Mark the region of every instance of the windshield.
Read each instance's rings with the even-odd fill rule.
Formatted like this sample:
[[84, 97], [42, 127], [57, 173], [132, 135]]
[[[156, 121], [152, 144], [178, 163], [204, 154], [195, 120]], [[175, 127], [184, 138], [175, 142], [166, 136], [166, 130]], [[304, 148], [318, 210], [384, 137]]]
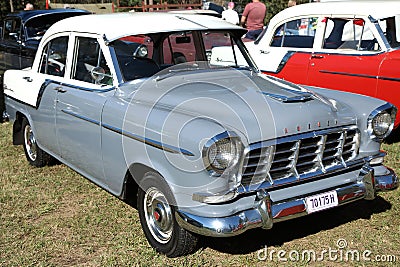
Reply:
[[[122, 75], [125, 81], [133, 80], [146, 77], [150, 77], [163, 70], [169, 69], [176, 65], [182, 65], [181, 70], [187, 71], [208, 68], [232, 67], [235, 68], [250, 68], [254, 67], [251, 61], [243, 52], [243, 45], [240, 39], [235, 37], [235, 35], [225, 31], [187, 31], [183, 32], [162, 33], [143, 35], [127, 36], [114, 41], [111, 45], [114, 49]], [[175, 69], [170, 71], [175, 73]]]

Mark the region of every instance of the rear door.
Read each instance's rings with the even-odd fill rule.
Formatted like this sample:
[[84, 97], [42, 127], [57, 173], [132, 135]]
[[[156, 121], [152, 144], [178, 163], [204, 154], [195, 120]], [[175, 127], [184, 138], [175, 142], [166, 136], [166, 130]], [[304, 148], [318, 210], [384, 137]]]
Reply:
[[[49, 40], [40, 52], [41, 53], [40, 62], [32, 68], [32, 73], [38, 73], [36, 78], [30, 76], [25, 79], [30, 85], [26, 83], [25, 89], [30, 88], [36, 88], [39, 90], [37, 104], [36, 103], [37, 112], [33, 113], [35, 125], [35, 129], [38, 143], [45, 149], [51, 153], [56, 155], [60, 155], [60, 149], [57, 138], [56, 129], [56, 123], [55, 108], [56, 106], [58, 93], [62, 85], [66, 69], [69, 35], [67, 34], [60, 34]], [[40, 85], [37, 83], [43, 83]]]

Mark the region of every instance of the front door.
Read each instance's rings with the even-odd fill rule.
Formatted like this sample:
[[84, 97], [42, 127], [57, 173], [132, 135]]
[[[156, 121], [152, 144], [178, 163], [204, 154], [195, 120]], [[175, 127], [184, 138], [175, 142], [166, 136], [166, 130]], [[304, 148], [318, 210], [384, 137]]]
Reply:
[[326, 27], [324, 39], [322, 45], [322, 49], [318, 49], [311, 54], [308, 69], [308, 84], [313, 86], [330, 88], [339, 90], [350, 91], [356, 93], [372, 96], [376, 96], [377, 80], [377, 75], [379, 70], [379, 66], [383, 58], [381, 51], [380, 45], [374, 36], [373, 25], [362, 19], [354, 18], [325, 18]]
[[[102, 146], [101, 133], [102, 109], [108, 98], [114, 94], [114, 90], [110, 83], [112, 79], [99, 44], [95, 38], [83, 37], [75, 37], [75, 53], [70, 75], [70, 79], [66, 79], [64, 83], [59, 85], [56, 107], [56, 119], [58, 144], [59, 144], [61, 157], [75, 169], [97, 183], [105, 187], [104, 172], [102, 161]], [[93, 72], [102, 73], [102, 75], [95, 76]]]

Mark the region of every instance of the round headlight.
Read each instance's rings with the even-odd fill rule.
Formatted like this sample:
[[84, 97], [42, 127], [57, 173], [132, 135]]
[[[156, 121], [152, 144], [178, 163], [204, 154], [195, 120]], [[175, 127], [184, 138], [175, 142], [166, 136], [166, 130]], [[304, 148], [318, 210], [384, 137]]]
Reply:
[[238, 137], [228, 137], [230, 136], [219, 139], [215, 138], [211, 139], [204, 148], [203, 153], [203, 158], [205, 165], [207, 169], [212, 171], [215, 175], [220, 175], [228, 168], [238, 162], [241, 152], [241, 143]]
[[378, 137], [382, 137], [386, 135], [392, 126], [393, 120], [391, 115], [385, 111], [381, 113], [380, 113], [372, 119], [372, 127], [374, 134]]
[[394, 122], [396, 115], [397, 110], [396, 107], [389, 103], [385, 103], [387, 104], [381, 106], [376, 109], [369, 115], [368, 120], [368, 132], [371, 138], [376, 140], [381, 141], [388, 136], [391, 132], [394, 126]]
[[212, 165], [214, 169], [223, 170], [227, 168], [230, 164], [237, 156], [235, 143], [233, 141], [232, 143], [230, 139], [222, 139], [217, 142], [212, 144], [209, 150], [208, 156], [210, 164]]

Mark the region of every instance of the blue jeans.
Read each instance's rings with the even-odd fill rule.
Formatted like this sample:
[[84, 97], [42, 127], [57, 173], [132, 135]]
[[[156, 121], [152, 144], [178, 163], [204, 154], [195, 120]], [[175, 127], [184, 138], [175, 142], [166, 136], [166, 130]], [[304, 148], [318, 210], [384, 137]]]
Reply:
[[257, 38], [261, 33], [263, 29], [262, 28], [260, 29], [254, 30], [250, 30], [246, 33], [245, 38], [253, 40], [257, 39]]

